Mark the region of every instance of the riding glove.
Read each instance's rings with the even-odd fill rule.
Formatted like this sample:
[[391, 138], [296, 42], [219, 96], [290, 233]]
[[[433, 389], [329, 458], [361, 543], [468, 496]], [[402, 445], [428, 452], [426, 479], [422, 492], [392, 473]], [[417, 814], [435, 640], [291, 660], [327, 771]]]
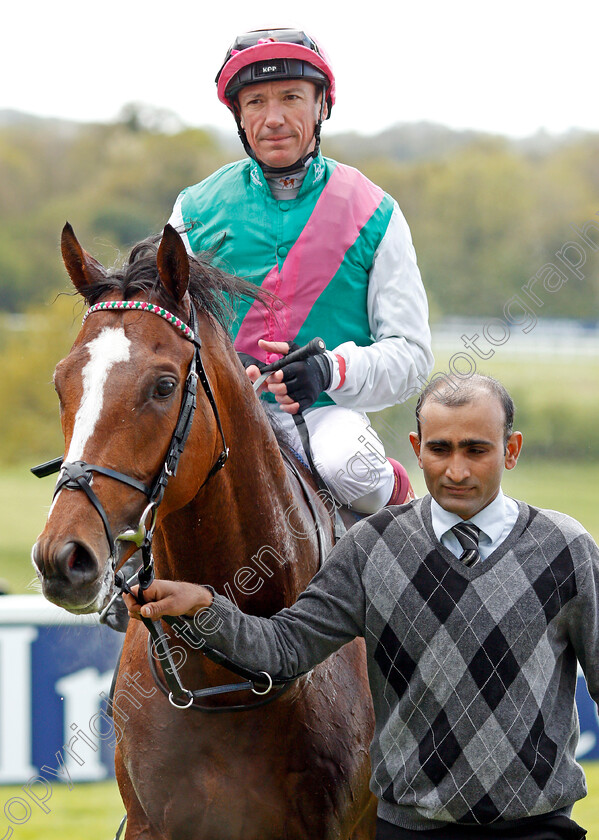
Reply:
[[[332, 362], [326, 353], [325, 354], [312, 356], [302, 361], [292, 363], [282, 368], [283, 372], [283, 380], [287, 387], [287, 393], [293, 400], [298, 402], [300, 412], [311, 406], [322, 392], [329, 388], [332, 382], [333, 368]], [[299, 346], [291, 344], [290, 352], [296, 350]]]
[[259, 368], [260, 372], [266, 365], [266, 363], [259, 360], [249, 354], [242, 352], [238, 351], [237, 355], [246, 371], [249, 366], [255, 365]]

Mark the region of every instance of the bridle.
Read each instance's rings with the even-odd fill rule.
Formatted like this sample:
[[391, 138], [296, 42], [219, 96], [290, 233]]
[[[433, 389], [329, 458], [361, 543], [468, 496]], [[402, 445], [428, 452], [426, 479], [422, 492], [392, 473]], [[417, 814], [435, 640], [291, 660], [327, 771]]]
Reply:
[[[115, 541], [133, 542], [141, 552], [143, 564], [137, 575], [139, 586], [137, 601], [144, 603], [143, 592], [154, 580], [154, 563], [152, 543], [159, 505], [163, 499], [169, 479], [175, 475], [191, 429], [197, 405], [197, 384], [198, 378], [212, 409], [223, 447], [202, 483], [200, 490], [225, 465], [229, 453], [215, 398], [202, 362], [201, 341], [197, 332], [197, 317], [192, 303], [190, 309], [189, 326], [161, 306], [143, 301], [103, 301], [90, 307], [85, 314], [83, 322], [93, 313], [102, 311], [133, 310], [155, 314], [174, 326], [183, 337], [195, 345], [184, 387], [179, 414], [161, 470], [151, 486], [118, 471], [81, 461], [66, 462], [56, 459], [32, 470], [39, 477], [61, 470], [53, 498], [63, 489], [83, 490], [102, 521], [108, 542], [118, 598], [122, 591], [132, 593], [123, 575], [116, 571]], [[192, 707], [203, 711], [232, 711], [249, 710], [277, 698], [293, 680], [272, 678], [265, 672], [256, 672], [234, 663], [221, 653], [207, 646], [204, 639], [194, 634], [192, 624], [165, 615], [164, 620], [173, 628], [179, 638], [192, 636], [201, 643], [201, 652], [213, 661], [247, 679], [244, 683], [229, 684], [191, 691], [183, 686], [169, 647], [168, 638], [160, 622], [141, 617], [150, 634], [148, 658], [154, 679], [175, 708], [183, 709]], [[113, 539], [105, 510], [91, 486], [94, 473], [106, 476], [136, 489], [149, 499], [136, 530], [130, 529]], [[237, 706], [209, 707], [199, 705], [197, 701], [201, 698], [231, 691], [249, 690], [258, 695], [268, 695], [275, 684], [280, 690], [258, 703]], [[160, 661], [167, 689], [158, 678], [154, 658]]]
[[[201, 341], [197, 333], [197, 317], [192, 304], [190, 308], [190, 327], [164, 308], [154, 304], [141, 301], [104, 301], [89, 307], [83, 319], [83, 324], [94, 312], [121, 310], [133, 310], [149, 312], [159, 316], [174, 326], [183, 337], [195, 346], [185, 383], [178, 417], [161, 470], [151, 486], [145, 484], [121, 472], [82, 461], [63, 462], [60, 468], [61, 473], [54, 491], [54, 498], [63, 488], [71, 490], [83, 490], [102, 520], [114, 569], [116, 565], [115, 544], [104, 508], [91, 487], [93, 473], [104, 475], [136, 489], [147, 497], [148, 503], [143, 513], [136, 531], [129, 530], [117, 536], [116, 540], [134, 542], [142, 551], [144, 566], [140, 574], [140, 582], [145, 589], [153, 581], [153, 563], [151, 559], [151, 544], [159, 506], [162, 502], [169, 479], [176, 475], [179, 462], [190, 432], [197, 404], [197, 380], [201, 383], [212, 409], [222, 443], [222, 449], [201, 486], [203, 486], [225, 465], [229, 452], [215, 399], [201, 358]], [[151, 518], [150, 527], [146, 528], [147, 518]]]

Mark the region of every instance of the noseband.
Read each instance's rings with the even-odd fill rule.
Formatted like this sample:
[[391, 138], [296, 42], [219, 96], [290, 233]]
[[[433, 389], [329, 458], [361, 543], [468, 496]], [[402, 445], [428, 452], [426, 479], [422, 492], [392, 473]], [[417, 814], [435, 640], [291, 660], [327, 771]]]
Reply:
[[[117, 536], [117, 540], [132, 541], [141, 549], [145, 567], [140, 571], [140, 582], [146, 589], [153, 578], [153, 564], [151, 560], [151, 542], [156, 521], [157, 510], [162, 500], [170, 477], [176, 475], [179, 461], [190, 432], [197, 404], [197, 379], [201, 383], [212, 409], [222, 442], [222, 450], [203, 482], [202, 488], [213, 475], [223, 467], [228, 457], [228, 450], [217, 406], [201, 357], [201, 341], [197, 332], [197, 317], [192, 304], [190, 311], [190, 327], [164, 308], [144, 301], [104, 301], [90, 307], [85, 314], [83, 322], [94, 312], [118, 310], [133, 310], [149, 312], [162, 318], [175, 327], [180, 334], [194, 345], [194, 351], [185, 383], [179, 414], [162, 468], [151, 487], [118, 471], [80, 461], [62, 463], [60, 476], [54, 491], [54, 498], [63, 488], [71, 490], [83, 490], [102, 520], [110, 549], [112, 561], [115, 567], [115, 544], [104, 508], [91, 487], [93, 473], [104, 475], [136, 489], [148, 498], [148, 503], [140, 520], [137, 531], [129, 530]], [[145, 528], [149, 515], [151, 519], [150, 528]]]

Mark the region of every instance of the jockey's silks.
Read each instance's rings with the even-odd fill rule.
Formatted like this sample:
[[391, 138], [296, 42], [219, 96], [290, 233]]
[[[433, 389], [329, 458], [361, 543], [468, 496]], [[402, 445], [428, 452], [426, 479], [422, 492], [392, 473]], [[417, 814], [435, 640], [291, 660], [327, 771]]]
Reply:
[[[393, 199], [357, 170], [319, 155], [307, 173], [298, 195], [293, 201], [276, 201], [259, 166], [250, 159], [226, 165], [204, 181], [185, 190], [180, 197], [181, 214], [188, 231], [189, 244], [194, 252], [216, 249], [215, 263], [225, 270], [244, 278], [273, 293], [280, 299], [270, 311], [258, 302], [244, 301], [239, 305], [232, 333], [237, 349], [264, 361], [273, 361], [257, 346], [258, 339], [294, 341], [302, 345], [317, 335], [323, 338], [330, 350], [349, 340], [366, 347], [373, 342], [367, 312], [368, 277], [378, 248], [384, 236], [393, 212]], [[330, 398], [323, 393], [315, 405], [331, 404]]]

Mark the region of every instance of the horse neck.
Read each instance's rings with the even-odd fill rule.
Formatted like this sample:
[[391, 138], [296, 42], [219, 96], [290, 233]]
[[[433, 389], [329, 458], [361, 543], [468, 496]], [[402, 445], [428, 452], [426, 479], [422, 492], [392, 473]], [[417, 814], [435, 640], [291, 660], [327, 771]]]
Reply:
[[[166, 576], [214, 586], [217, 591], [226, 594], [246, 611], [257, 614], [269, 614], [294, 602], [318, 568], [318, 555], [313, 522], [302, 497], [298, 497], [290, 480], [273, 431], [246, 378], [235, 363], [225, 367], [225, 382], [219, 382], [217, 401], [230, 453], [227, 463], [197, 494], [191, 502], [168, 516], [163, 525], [159, 572]], [[212, 371], [211, 381], [217, 381], [224, 373]]]

